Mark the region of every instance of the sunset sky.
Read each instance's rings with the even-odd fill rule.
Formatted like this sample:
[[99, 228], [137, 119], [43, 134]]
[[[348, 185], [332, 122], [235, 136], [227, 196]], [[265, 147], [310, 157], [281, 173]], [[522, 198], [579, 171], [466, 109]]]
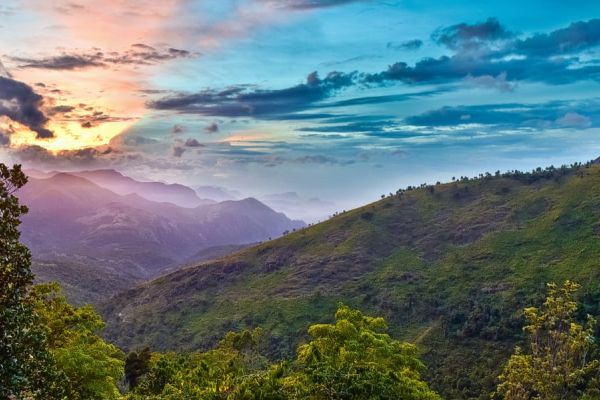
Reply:
[[540, 0], [536, 1], [312, 0], [103, 0], [1, 0], [0, 5], [0, 139], [2, 159], [45, 170], [115, 168], [134, 177], [197, 185], [215, 185], [257, 196], [296, 191], [300, 200], [334, 210], [356, 206], [403, 186], [496, 170], [522, 169], [588, 160], [600, 156], [600, 1]]

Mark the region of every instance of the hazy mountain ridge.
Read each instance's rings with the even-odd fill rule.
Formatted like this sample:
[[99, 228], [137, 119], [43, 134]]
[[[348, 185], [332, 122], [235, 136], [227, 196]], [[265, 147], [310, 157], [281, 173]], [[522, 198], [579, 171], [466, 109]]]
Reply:
[[200, 205], [211, 204], [217, 202], [211, 199], [201, 199], [194, 190], [186, 186], [176, 183], [168, 184], [160, 182], [144, 182], [133, 179], [124, 175], [117, 171], [110, 169], [103, 170], [98, 170], [71, 172], [70, 174], [85, 178], [98, 185], [121, 195], [136, 194], [148, 200], [159, 202], [168, 202], [183, 207], [192, 208]]
[[600, 218], [600, 165], [587, 168], [481, 178], [412, 190], [360, 208], [270, 242], [264, 243], [219, 260], [180, 270], [122, 293], [105, 305], [103, 312], [109, 323], [107, 336], [128, 348], [145, 345], [161, 349], [185, 349], [204, 348], [214, 343], [226, 331], [261, 325], [268, 332], [272, 354], [289, 354], [301, 339], [309, 322], [327, 319], [340, 300], [374, 314], [383, 314], [390, 323], [394, 333], [419, 343], [425, 351], [429, 380], [448, 398], [486, 397], [496, 384], [493, 380], [521, 334], [521, 311], [524, 306], [538, 303], [546, 282], [573, 279], [583, 284], [582, 302], [587, 312], [598, 316], [600, 309], [600, 278], [598, 237]]
[[[41, 261], [37, 265], [59, 264], [65, 260], [64, 256], [74, 256], [97, 260], [93, 265], [109, 264], [113, 275], [123, 273], [124, 281], [131, 282], [152, 277], [187, 260], [204, 249], [216, 246], [249, 244], [279, 236], [285, 231], [299, 228], [305, 225], [300, 221], [293, 221], [254, 199], [205, 204], [192, 208], [181, 207], [171, 203], [147, 200], [136, 193], [121, 196], [82, 177], [68, 173], [54, 173], [45, 178], [30, 178], [28, 183], [19, 193], [22, 203], [29, 206], [30, 212], [24, 216], [21, 228], [23, 241], [31, 248], [34, 259]], [[92, 275], [99, 273], [103, 268], [96, 268]]]

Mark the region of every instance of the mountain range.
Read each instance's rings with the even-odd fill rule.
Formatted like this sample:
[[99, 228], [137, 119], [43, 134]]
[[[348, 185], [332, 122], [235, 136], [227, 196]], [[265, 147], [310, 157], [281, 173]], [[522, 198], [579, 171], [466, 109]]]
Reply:
[[312, 322], [328, 322], [340, 301], [370, 314], [385, 316], [394, 335], [418, 344], [428, 367], [426, 378], [444, 398], [488, 398], [494, 389], [499, 370], [522, 337], [522, 308], [542, 303], [547, 282], [571, 279], [583, 284], [580, 296], [581, 314], [600, 315], [600, 165], [590, 163], [566, 168], [550, 168], [527, 173], [517, 171], [401, 190], [391, 196], [272, 241], [258, 244], [225, 257], [184, 268], [120, 293], [100, 307], [108, 326], [106, 336], [127, 350], [145, 346], [165, 350], [209, 349], [227, 332], [261, 326], [268, 337], [268, 353], [273, 357], [289, 356], [305, 338], [306, 327]]
[[[253, 198], [219, 202], [200, 199], [193, 190], [182, 185], [169, 185], [157, 182], [139, 182], [110, 170], [69, 173], [54, 172], [38, 178], [30, 177], [28, 184], [19, 193], [20, 201], [29, 207], [29, 213], [24, 216], [21, 228], [23, 241], [31, 248], [34, 259], [34, 269], [39, 278], [46, 280], [57, 278], [69, 287], [77, 288], [76, 300], [93, 301], [115, 293], [126, 285], [156, 276], [194, 258], [203, 259], [198, 253], [216, 246], [235, 246], [259, 242], [305, 226], [302, 221], [293, 221]], [[101, 278], [114, 283], [114, 290], [106, 290], [106, 285], [89, 284]], [[97, 288], [86, 297], [84, 287]], [[71, 275], [73, 282], [65, 282]], [[64, 272], [73, 269], [73, 275]], [[82, 273], [80, 265], [86, 265]]]

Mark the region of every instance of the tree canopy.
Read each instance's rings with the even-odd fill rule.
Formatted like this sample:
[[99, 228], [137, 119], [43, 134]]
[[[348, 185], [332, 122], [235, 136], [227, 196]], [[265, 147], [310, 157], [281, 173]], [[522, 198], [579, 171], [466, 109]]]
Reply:
[[548, 284], [549, 294], [541, 308], [530, 307], [524, 310], [527, 324], [524, 328], [527, 338], [527, 349], [517, 348], [504, 368], [497, 391], [505, 400], [545, 400], [596, 399], [600, 398], [600, 361], [594, 357], [595, 346], [594, 331], [595, 320], [588, 314], [587, 321], [584, 325], [577, 322], [576, 317], [577, 304], [574, 296], [580, 285], [567, 281], [560, 287], [553, 283]]
[[417, 350], [414, 345], [394, 340], [386, 333], [387, 327], [384, 319], [371, 317], [341, 305], [336, 312], [334, 324], [313, 324], [308, 330], [311, 340], [298, 348], [297, 358], [293, 361], [270, 364], [260, 353], [261, 331], [257, 330], [228, 334], [216, 349], [207, 352], [184, 356], [169, 354], [158, 355], [153, 361], [150, 370], [130, 397], [134, 399], [369, 399], [440, 399], [422, 379], [420, 374], [424, 367], [417, 357]]

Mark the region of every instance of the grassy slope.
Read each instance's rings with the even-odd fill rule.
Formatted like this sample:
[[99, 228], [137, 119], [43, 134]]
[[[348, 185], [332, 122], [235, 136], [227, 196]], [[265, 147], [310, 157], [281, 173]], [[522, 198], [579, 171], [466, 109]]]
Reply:
[[433, 192], [423, 189], [407, 192], [401, 197], [387, 198], [276, 240], [259, 245], [218, 261], [179, 271], [124, 293], [105, 306], [103, 312], [109, 323], [108, 336], [126, 348], [147, 344], [160, 349], [197, 349], [211, 345], [227, 331], [260, 325], [271, 335], [270, 350], [273, 355], [289, 355], [304, 337], [306, 328], [310, 323], [329, 320], [337, 303], [342, 301], [368, 312], [385, 316], [395, 335], [419, 343], [429, 368], [428, 379], [447, 398], [487, 398], [499, 369], [519, 338], [522, 321], [520, 311], [526, 305], [539, 303], [544, 296], [544, 283], [569, 278], [583, 283], [582, 299], [587, 311], [598, 314], [600, 294], [600, 165], [583, 170], [583, 178], [574, 172], [556, 179], [541, 179], [529, 184], [508, 177], [438, 185]]
[[32, 269], [35, 275], [35, 283], [59, 281], [65, 295], [71, 304], [78, 306], [91, 303], [98, 304], [142, 281], [142, 279], [127, 273], [127, 268], [113, 261], [73, 255], [64, 255], [42, 260], [33, 258]]

